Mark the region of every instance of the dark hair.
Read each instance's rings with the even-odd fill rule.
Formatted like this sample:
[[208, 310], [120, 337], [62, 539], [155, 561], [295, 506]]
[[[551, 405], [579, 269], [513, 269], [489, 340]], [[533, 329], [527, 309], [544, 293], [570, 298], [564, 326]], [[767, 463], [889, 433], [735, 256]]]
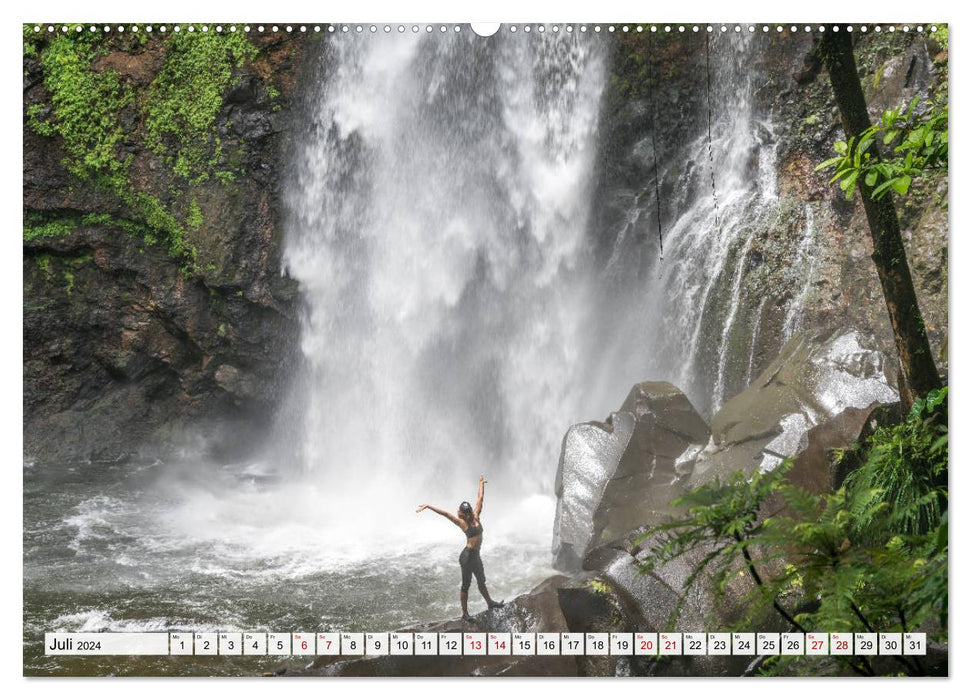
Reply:
[[467, 502], [463, 501], [459, 507], [459, 513], [464, 519], [468, 519], [468, 516], [471, 516], [473, 512], [472, 506]]

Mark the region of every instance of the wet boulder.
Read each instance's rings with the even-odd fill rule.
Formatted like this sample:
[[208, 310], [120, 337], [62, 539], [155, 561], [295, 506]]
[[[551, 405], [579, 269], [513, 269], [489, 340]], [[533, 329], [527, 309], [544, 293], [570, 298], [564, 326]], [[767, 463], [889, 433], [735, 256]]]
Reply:
[[555, 483], [557, 502], [554, 524], [553, 554], [555, 567], [561, 570], [573, 571], [578, 569], [594, 535], [594, 516], [607, 482], [616, 471], [633, 433], [634, 419], [632, 413], [614, 413], [604, 423], [592, 422], [572, 426], [564, 436]]
[[736, 472], [771, 471], [789, 457], [795, 460], [792, 479], [813, 490], [826, 489], [830, 480], [829, 449], [851, 446], [874, 408], [898, 401], [894, 373], [883, 353], [873, 349], [874, 344], [854, 329], [814, 335], [797, 334], [789, 341], [778, 357], [749, 387], [726, 403], [713, 418], [711, 442], [696, 458], [688, 486], [693, 487]]
[[586, 423], [571, 427], [564, 439], [556, 481], [557, 508], [554, 526], [554, 566], [563, 570], [577, 570], [590, 552], [613, 541], [646, 522], [656, 522], [671, 511], [670, 501], [681, 493], [681, 482], [690, 474], [683, 455], [699, 451], [709, 438], [708, 427], [683, 393], [671, 384], [664, 382], [644, 382], [633, 387], [620, 410], [603, 423]]

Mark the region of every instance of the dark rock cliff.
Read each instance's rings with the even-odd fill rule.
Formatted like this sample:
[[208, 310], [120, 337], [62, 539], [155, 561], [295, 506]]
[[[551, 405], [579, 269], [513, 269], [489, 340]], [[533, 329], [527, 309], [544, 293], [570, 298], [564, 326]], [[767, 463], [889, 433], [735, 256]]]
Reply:
[[[192, 130], [191, 103], [177, 100], [170, 131], [153, 141], [151, 129], [161, 122], [152, 112], [164, 87], [173, 92], [209, 66], [192, 65], [192, 52], [176, 55], [174, 37], [156, 34], [152, 36], [98, 37], [91, 49], [25, 36], [24, 79], [24, 244], [23, 248], [24, 458], [58, 460], [172, 456], [184, 449], [227, 458], [248, 449], [262, 436], [280, 402], [287, 371], [297, 349], [296, 284], [281, 274], [281, 195], [296, 77], [315, 42], [281, 34], [247, 36], [246, 55], [209, 83], [224, 88], [215, 98], [215, 115], [202, 132]], [[69, 129], [70, 104], [51, 52], [57, 50], [69, 57], [95, 56], [88, 64], [82, 61], [72, 82], [112, 80], [111, 90], [125, 97], [116, 113], [79, 115], [82, 126], [100, 117], [107, 126], [84, 142]], [[78, 152], [104, 143], [103, 132], [119, 134], [103, 164], [91, 168]], [[191, 146], [200, 156], [195, 171], [181, 162]]]

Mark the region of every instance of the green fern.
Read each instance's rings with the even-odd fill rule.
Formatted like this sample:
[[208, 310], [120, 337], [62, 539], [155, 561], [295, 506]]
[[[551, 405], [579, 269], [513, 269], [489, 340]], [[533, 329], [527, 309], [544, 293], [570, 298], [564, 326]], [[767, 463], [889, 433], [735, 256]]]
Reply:
[[[739, 601], [737, 587], [732, 590], [745, 611], [735, 623], [739, 629], [753, 626], [775, 611], [794, 629], [837, 631], [927, 631], [932, 640], [947, 641], [947, 387], [917, 402], [904, 423], [876, 431], [862, 448], [862, 466], [834, 493], [812, 494], [788, 481], [789, 460], [773, 471], [746, 477], [740, 472], [700, 487], [672, 502], [684, 513], [652, 529], [640, 539], [647, 554], [640, 569], [644, 574], [690, 554], [693, 562], [672, 620], [673, 625], [691, 591], [704, 580], [719, 602], [738, 578], [747, 576], [752, 584]], [[835, 657], [775, 658], [761, 668], [763, 674], [835, 674], [851, 671], [864, 676], [877, 673], [866, 657]], [[896, 673], [921, 676], [928, 671], [916, 658], [892, 657]]]

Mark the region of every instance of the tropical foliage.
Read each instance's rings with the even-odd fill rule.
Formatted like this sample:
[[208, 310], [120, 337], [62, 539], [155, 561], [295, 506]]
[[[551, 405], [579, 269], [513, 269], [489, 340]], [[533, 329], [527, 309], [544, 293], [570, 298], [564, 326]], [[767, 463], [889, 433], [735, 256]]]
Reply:
[[[647, 553], [642, 565], [642, 574], [688, 555], [695, 564], [684, 588], [682, 604], [702, 580], [710, 581], [717, 596], [724, 596], [732, 583], [745, 576], [752, 585], [743, 601], [745, 612], [737, 622], [741, 630], [776, 613], [795, 631], [860, 632], [897, 632], [924, 631], [935, 644], [947, 641], [947, 561], [948, 551], [947, 474], [948, 454], [947, 387], [915, 402], [905, 422], [878, 430], [857, 450], [863, 464], [833, 493], [813, 494], [797, 486], [787, 478], [791, 461], [772, 471], [746, 477], [741, 473], [702, 486], [675, 501], [684, 514], [650, 530], [642, 539]], [[853, 672], [862, 675], [895, 674], [922, 675], [931, 670], [917, 657], [882, 657], [878, 662], [865, 656], [776, 657], [761, 665], [765, 674]]]
[[[893, 190], [901, 195], [907, 194], [914, 180], [931, 170], [942, 170], [948, 168], [948, 106], [938, 110], [927, 110], [922, 114], [918, 112], [919, 98], [915, 97], [909, 105], [885, 111], [878, 122], [855, 137], [834, 143], [834, 149], [838, 155], [819, 164], [815, 170], [833, 169], [835, 173], [830, 182], [838, 182], [847, 199], [851, 199], [861, 179], [871, 190], [871, 198], [881, 199]], [[890, 152], [881, 158], [874, 147], [879, 142]]]

